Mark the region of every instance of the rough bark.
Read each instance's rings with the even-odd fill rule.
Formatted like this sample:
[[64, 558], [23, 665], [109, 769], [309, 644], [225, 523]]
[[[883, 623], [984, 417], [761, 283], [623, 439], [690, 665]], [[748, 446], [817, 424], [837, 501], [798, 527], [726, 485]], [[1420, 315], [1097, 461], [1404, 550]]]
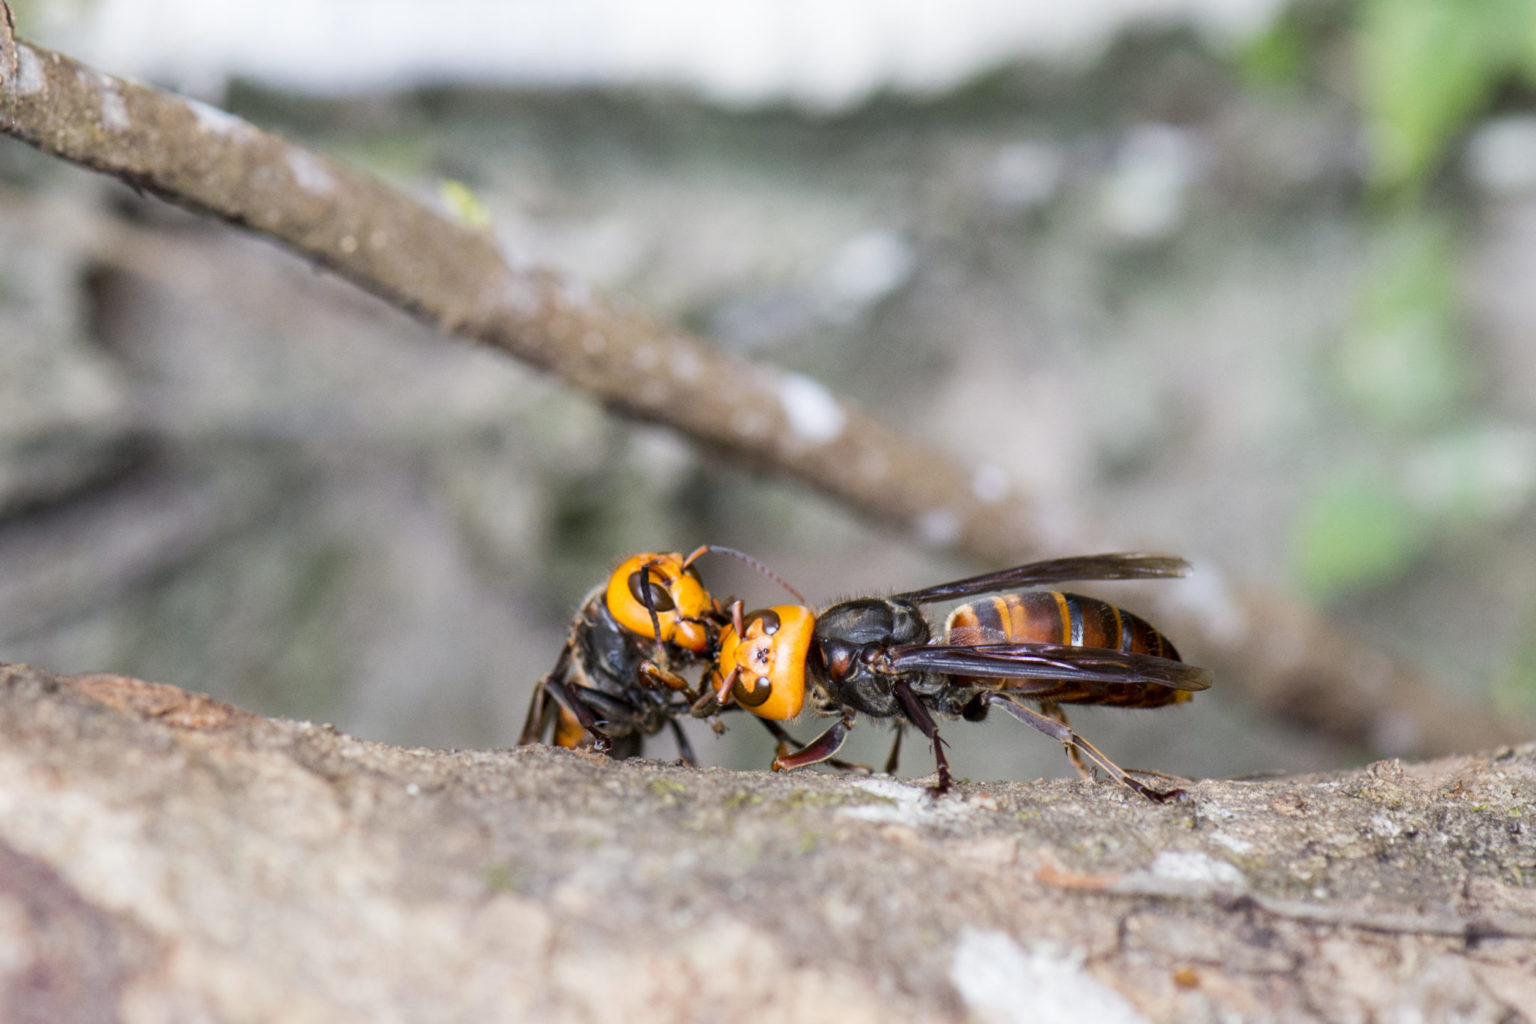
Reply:
[[[1180, 804], [1152, 805], [1106, 783], [964, 783], [944, 799], [887, 778], [735, 771], [603, 758], [539, 747], [494, 751], [408, 750], [360, 741], [314, 723], [270, 720], [170, 687], [114, 676], [65, 678], [11, 665], [0, 670], [0, 1012], [9, 1021], [493, 1021], [700, 1020], [889, 1021], [1524, 1020], [1536, 1001], [1536, 845], [1530, 837], [1536, 746], [1412, 765], [1386, 761], [1349, 774], [1252, 782], [1201, 781]], [[963, 773], [965, 725], [950, 727]]]

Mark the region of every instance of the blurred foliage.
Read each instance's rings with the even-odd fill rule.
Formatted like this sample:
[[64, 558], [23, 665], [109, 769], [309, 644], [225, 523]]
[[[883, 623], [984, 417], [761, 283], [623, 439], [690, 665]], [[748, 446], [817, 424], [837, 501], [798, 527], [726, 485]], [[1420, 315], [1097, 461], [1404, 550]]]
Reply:
[[1507, 666], [1495, 683], [1493, 697], [1501, 710], [1512, 715], [1528, 716], [1536, 711], [1536, 602], [1525, 609], [1524, 627], [1520, 632], [1524, 639], [1517, 644], [1509, 659]]
[[1336, 382], [1357, 413], [1380, 425], [1411, 429], [1441, 421], [1467, 389], [1466, 357], [1460, 337], [1459, 302], [1454, 275], [1457, 253], [1448, 227], [1429, 214], [1405, 211], [1376, 226], [1369, 241], [1371, 256], [1359, 288], [1355, 321], [1342, 343], [1335, 368]]
[[[1463, 540], [1522, 515], [1536, 496], [1536, 430], [1506, 427], [1487, 427], [1450, 431], [1405, 450], [1400, 458], [1362, 470], [1340, 470], [1323, 482], [1304, 505], [1293, 538], [1298, 580], [1314, 598], [1324, 599], [1382, 583], [1402, 575], [1437, 539]], [[1536, 685], [1536, 673], [1522, 670], [1513, 674]], [[1536, 620], [1532, 620], [1532, 644], [1536, 646]]]
[[1290, 17], [1280, 17], [1269, 30], [1256, 35], [1237, 55], [1238, 68], [1250, 82], [1270, 86], [1279, 86], [1295, 82], [1303, 78], [1309, 63], [1307, 41], [1297, 22]]
[[439, 186], [440, 199], [452, 217], [464, 227], [479, 230], [489, 229], [492, 225], [492, 217], [486, 205], [468, 185], [455, 179], [444, 179]]
[[[1336, 75], [1338, 42], [1346, 43], [1368, 161], [1361, 170], [1379, 205], [1365, 223], [1367, 256], [1357, 285], [1355, 314], [1329, 365], [1329, 381], [1350, 415], [1372, 428], [1369, 471], [1331, 475], [1318, 482], [1296, 517], [1292, 553], [1295, 575], [1312, 596], [1326, 598], [1390, 582], [1406, 573], [1432, 537], [1462, 536], [1530, 507], [1533, 470], [1520, 469], [1534, 436], [1501, 424], [1471, 401], [1487, 375], [1478, 337], [1468, 332], [1460, 283], [1463, 244], [1454, 195], [1427, 192], [1458, 141], [1494, 104], [1536, 84], [1536, 0], [1355, 0], [1349, 4], [1294, 2], [1238, 55], [1240, 69], [1256, 84], [1348, 90], [1350, 81]], [[1511, 678], [1536, 679], [1535, 661], [1511, 672]]]
[[1525, 513], [1536, 494], [1536, 430], [1526, 426], [1494, 425], [1448, 432], [1414, 448], [1404, 461], [1402, 480], [1404, 493], [1446, 532], [1464, 534], [1508, 523]]
[[1326, 598], [1395, 576], [1421, 551], [1426, 531], [1421, 513], [1410, 503], [1395, 480], [1385, 473], [1350, 474], [1331, 479], [1310, 501], [1299, 517], [1295, 540], [1295, 567], [1301, 583], [1316, 598]]
[[1273, 89], [1300, 85], [1323, 77], [1329, 54], [1337, 49], [1336, 41], [1347, 33], [1349, 8], [1333, 0], [1295, 0], [1283, 8], [1266, 28], [1245, 41], [1234, 56], [1237, 69], [1251, 85]]
[[[1326, 92], [1342, 93], [1360, 112], [1370, 183], [1382, 197], [1412, 201], [1433, 178], [1456, 139], [1510, 87], [1536, 88], [1536, 0], [1293, 0], [1265, 30], [1246, 42], [1235, 56], [1237, 67], [1251, 84], [1263, 86], [1314, 85]], [[1350, 78], [1338, 74], [1343, 66], [1353, 68]]]
[[1416, 191], [1433, 174], [1451, 142], [1507, 81], [1536, 86], [1536, 3], [1531, 0], [1361, 0], [1358, 34], [1359, 93], [1370, 141], [1372, 174], [1375, 184], [1389, 191]]

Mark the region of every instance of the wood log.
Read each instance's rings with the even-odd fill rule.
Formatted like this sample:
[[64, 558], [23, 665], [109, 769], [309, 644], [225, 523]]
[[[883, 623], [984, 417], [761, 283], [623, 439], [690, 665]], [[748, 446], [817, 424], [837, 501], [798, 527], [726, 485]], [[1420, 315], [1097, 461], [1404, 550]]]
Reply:
[[478, 752], [405, 749], [357, 740], [317, 723], [267, 719], [173, 687], [109, 675], [61, 677], [21, 666], [0, 666], [0, 1018], [9, 1021], [860, 1021], [1524, 1020], [1536, 1003], [1535, 745], [1415, 764], [1381, 762], [1351, 773], [1255, 781], [1199, 781], [1180, 803], [1155, 805], [1107, 782], [962, 782], [946, 797], [889, 777], [708, 769], [536, 747]]

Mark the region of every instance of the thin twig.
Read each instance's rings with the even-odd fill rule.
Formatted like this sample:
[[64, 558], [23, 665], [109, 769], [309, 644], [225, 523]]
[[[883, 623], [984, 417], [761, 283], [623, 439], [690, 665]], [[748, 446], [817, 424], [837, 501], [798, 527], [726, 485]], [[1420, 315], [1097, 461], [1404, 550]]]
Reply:
[[[873, 518], [897, 524], [929, 542], [960, 547], [994, 564], [1102, 547], [1102, 532], [1082, 516], [1061, 516], [1013, 487], [1001, 489], [953, 455], [905, 438], [807, 378], [729, 357], [672, 328], [615, 307], [580, 284], [548, 270], [510, 262], [485, 232], [457, 224], [371, 177], [198, 102], [108, 76], [60, 54], [14, 40], [7, 23], [4, 39], [10, 58], [0, 85], [0, 130], [55, 156], [99, 171], [166, 200], [261, 234], [445, 332], [494, 346], [589, 393], [624, 415], [668, 426], [734, 461], [797, 480]], [[1394, 752], [1470, 749], [1509, 739], [1511, 726], [1446, 701], [1409, 671], [1334, 631], [1310, 610], [1260, 591], [1206, 586], [1163, 601], [1163, 612], [1195, 641], [1184, 645], [1220, 671], [1223, 684], [1248, 689], [1265, 704], [1353, 741], [1393, 739]]]

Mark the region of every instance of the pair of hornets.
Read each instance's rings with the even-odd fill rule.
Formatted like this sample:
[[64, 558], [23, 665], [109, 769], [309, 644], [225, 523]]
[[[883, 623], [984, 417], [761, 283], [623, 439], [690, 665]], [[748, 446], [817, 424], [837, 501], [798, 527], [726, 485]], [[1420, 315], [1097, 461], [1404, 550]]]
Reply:
[[[1146, 798], [1159, 801], [1183, 795], [1181, 789], [1156, 790], [1128, 774], [1070, 728], [1062, 704], [1089, 704], [1149, 708], [1184, 702], [1211, 684], [1209, 671], [1183, 663], [1171, 642], [1142, 618], [1097, 599], [1053, 590], [1027, 590], [1069, 581], [1158, 579], [1184, 576], [1191, 567], [1181, 558], [1120, 552], [1036, 562], [891, 596], [855, 598], [816, 612], [791, 588], [748, 555], [707, 544], [686, 557], [678, 553], [647, 553], [631, 557], [585, 599], [554, 669], [537, 684], [519, 742], [585, 746], [617, 756], [638, 755], [643, 738], [670, 727], [684, 761], [696, 763], [679, 718], [706, 717], [719, 732], [719, 713], [740, 708], [758, 718], [779, 742], [774, 771], [821, 763], [853, 768], [834, 758], [859, 714], [897, 722], [896, 741], [884, 770], [894, 773], [904, 726], [914, 726], [932, 745], [937, 762], [937, 794], [950, 789], [952, 778], [937, 719], [982, 720], [995, 707], [1062, 743], [1077, 770], [1091, 778], [1090, 765]], [[745, 614], [738, 600], [722, 608], [704, 586], [694, 562], [708, 551], [738, 556], [785, 587], [799, 601]], [[821, 736], [801, 747], [779, 724], [799, 715], [807, 700], [815, 710], [836, 720]], [[927, 605], [991, 595], [952, 610], [938, 635], [923, 610]], [[697, 687], [681, 674], [703, 666]]]

